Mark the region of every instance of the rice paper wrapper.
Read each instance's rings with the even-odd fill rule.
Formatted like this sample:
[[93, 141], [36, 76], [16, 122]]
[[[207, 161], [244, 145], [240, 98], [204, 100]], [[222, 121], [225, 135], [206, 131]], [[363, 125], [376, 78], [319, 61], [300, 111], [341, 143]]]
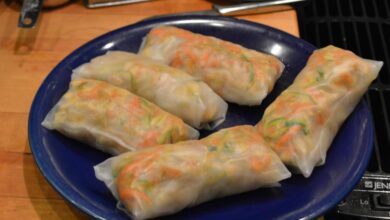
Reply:
[[164, 111], [152, 103], [125, 90], [101, 81], [80, 79], [72, 81], [69, 89], [55, 106], [50, 111], [42, 123], [45, 128], [58, 131], [63, 134], [69, 137], [88, 144], [100, 150], [114, 155], [125, 152], [138, 150], [152, 145], [161, 144], [174, 143], [180, 141], [192, 139], [197, 139], [199, 135], [198, 131], [187, 125], [179, 118], [169, 113]]
[[175, 213], [181, 210], [213, 199], [257, 189], [261, 187], [278, 186], [278, 182], [291, 176], [291, 174], [272, 150], [264, 145], [261, 137], [252, 126], [239, 126], [221, 130], [201, 140], [181, 142], [174, 144], [162, 145], [136, 152], [126, 153], [109, 159], [94, 167], [97, 178], [105, 183], [112, 193], [119, 201], [118, 207], [124, 207], [127, 214], [136, 219], [146, 219]]
[[149, 58], [122, 51], [111, 51], [106, 54], [95, 58], [88, 63], [82, 65], [74, 70], [72, 75], [72, 79], [77, 79], [84, 78], [89, 79], [102, 80], [125, 89], [154, 103], [163, 109], [181, 118], [188, 124], [196, 128], [212, 129], [222, 123], [225, 119], [227, 108], [227, 103], [221, 98], [206, 84], [181, 70], [170, 67], [160, 62], [152, 60]]
[[328, 46], [314, 52], [310, 57], [305, 67], [298, 75], [292, 85], [285, 90], [265, 111], [262, 119], [256, 126], [258, 131], [264, 138], [266, 142], [294, 172], [302, 173], [306, 177], [310, 176], [315, 166], [325, 164], [326, 154], [341, 125], [359, 102], [371, 83], [377, 76], [383, 63], [379, 61], [365, 60], [348, 51], [332, 46]]
[[139, 51], [139, 54], [165, 63], [173, 67], [181, 69], [206, 83], [218, 94], [225, 100], [231, 102], [241, 105], [260, 105], [262, 101], [273, 88], [276, 81], [281, 75], [284, 69], [284, 64], [277, 58], [271, 55], [243, 47], [239, 45], [213, 37], [194, 33], [186, 30], [171, 26], [160, 26], [152, 29], [145, 38]]

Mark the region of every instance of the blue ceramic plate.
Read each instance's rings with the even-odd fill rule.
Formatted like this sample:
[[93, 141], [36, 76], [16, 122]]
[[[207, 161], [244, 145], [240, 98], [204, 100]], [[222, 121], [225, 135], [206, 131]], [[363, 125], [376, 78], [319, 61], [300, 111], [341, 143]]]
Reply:
[[[29, 118], [29, 140], [34, 157], [43, 174], [56, 190], [71, 203], [93, 217], [111, 219], [124, 219], [128, 217], [116, 208], [116, 201], [102, 183], [94, 177], [93, 166], [107, 159], [109, 155], [67, 138], [58, 133], [44, 129], [40, 124], [46, 115], [68, 88], [72, 69], [109, 50], [121, 50], [137, 52], [143, 38], [152, 27], [159, 25], [175, 25], [196, 32], [213, 36], [243, 45], [245, 47], [272, 54], [280, 58], [287, 67], [278, 81], [275, 88], [261, 106], [253, 107], [241, 107], [230, 103], [227, 119], [218, 129], [240, 124], [255, 124], [259, 121], [266, 106], [284, 89], [289, 85], [305, 64], [309, 56], [315, 48], [309, 43], [278, 30], [263, 25], [231, 18], [209, 16], [184, 16], [150, 20], [142, 22], [113, 31], [91, 41], [75, 51], [58, 64], [45, 80], [39, 90], [32, 105]], [[189, 208], [166, 218], [173, 219], [283, 219], [313, 218], [323, 213], [335, 205], [351, 191], [363, 174], [372, 151], [373, 135], [372, 120], [366, 102], [361, 102], [343, 125], [328, 152], [326, 164], [315, 169], [313, 175], [306, 179], [299, 175], [282, 182], [282, 187], [262, 189], [211, 201], [195, 207]], [[208, 134], [202, 131], [203, 136]]]

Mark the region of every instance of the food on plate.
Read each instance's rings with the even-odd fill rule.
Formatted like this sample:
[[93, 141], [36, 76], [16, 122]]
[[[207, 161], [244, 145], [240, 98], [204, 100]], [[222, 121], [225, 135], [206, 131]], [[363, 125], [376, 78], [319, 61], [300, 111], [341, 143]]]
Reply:
[[94, 167], [96, 176], [99, 180], [103, 181], [120, 203], [119, 207], [124, 207], [127, 214], [136, 219], [152, 218], [177, 212], [187, 207], [193, 206], [212, 199], [256, 189], [265, 186], [277, 186], [279, 181], [289, 178], [291, 174], [272, 150], [264, 145], [261, 137], [252, 126], [238, 126], [221, 130], [201, 140], [189, 141], [157, 146], [135, 152], [131, 152], [110, 158]]
[[42, 123], [43, 126], [49, 129], [57, 130], [67, 136], [89, 144], [100, 150], [113, 154], [117, 154], [129, 151], [139, 150], [152, 145], [172, 143], [190, 139], [198, 139], [199, 132], [187, 125], [179, 118], [164, 111], [152, 103], [125, 90], [102, 81], [81, 79], [71, 81], [70, 87], [57, 104], [50, 111]]
[[222, 123], [225, 119], [227, 108], [227, 104], [203, 82], [197, 79], [181, 70], [173, 68], [159, 62], [127, 52], [121, 51], [113, 51], [93, 59], [88, 63], [82, 65], [73, 71], [72, 79], [88, 78], [91, 79], [102, 80], [123, 88], [156, 104], [163, 109], [181, 118], [190, 125], [197, 128], [206, 128], [211, 129]]
[[227, 101], [243, 105], [259, 105], [268, 93], [272, 90], [276, 80], [279, 78], [284, 68], [283, 63], [273, 56], [262, 53], [254, 50], [248, 49], [236, 44], [212, 37], [193, 33], [189, 31], [171, 26], [161, 26], [152, 29], [147, 36], [146, 36], [138, 54], [161, 61], [174, 67], [182, 69], [208, 84], [214, 91]]
[[358, 103], [372, 81], [376, 78], [383, 63], [382, 62], [363, 59], [351, 52], [331, 45], [314, 52], [310, 57], [305, 67], [298, 75], [291, 86], [286, 89], [265, 111], [262, 119], [256, 126], [258, 131], [264, 138], [266, 142], [280, 157], [284, 163], [308, 178], [315, 166], [324, 164], [327, 150], [341, 125]]

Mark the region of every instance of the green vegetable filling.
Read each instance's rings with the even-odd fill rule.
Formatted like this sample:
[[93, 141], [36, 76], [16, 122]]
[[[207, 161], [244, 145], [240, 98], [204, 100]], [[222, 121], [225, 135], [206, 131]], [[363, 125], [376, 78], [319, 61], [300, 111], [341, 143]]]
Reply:
[[213, 152], [217, 151], [217, 147], [215, 146], [207, 146], [207, 148], [209, 152]]
[[173, 132], [171, 128], [170, 130], [169, 130], [161, 136], [159, 143], [159, 144], [168, 143], [173, 143], [173, 138], [172, 136]]
[[223, 147], [223, 151], [226, 153], [234, 153], [235, 149], [234, 151], [234, 146], [230, 145], [232, 144], [226, 143], [225, 143]]
[[289, 128], [293, 126], [296, 126], [297, 125], [301, 127], [304, 134], [306, 135], [308, 134], [308, 130], [306, 124], [304, 122], [296, 121], [286, 121], [285, 124], [285, 126]]
[[269, 135], [265, 135], [266, 138], [271, 139], [278, 139], [286, 133], [290, 127], [297, 126], [297, 125], [301, 127], [304, 134], [306, 135], [310, 132], [309, 131], [305, 123], [301, 121], [291, 120], [286, 120], [286, 118], [282, 117], [271, 120], [269, 123], [266, 124], [267, 134]]
[[249, 65], [249, 82], [252, 84], [254, 81], [255, 74], [253, 65], [249, 59], [243, 54], [241, 54], [241, 59], [248, 63]]
[[290, 91], [290, 94], [295, 95], [298, 100], [301, 100], [308, 101], [315, 104], [316, 102], [310, 95], [303, 93], [295, 91]]
[[319, 69], [320, 70], [317, 70], [318, 75], [317, 76], [315, 80], [317, 81], [315, 82], [320, 82], [324, 80], [325, 79], [324, 74], [324, 72], [323, 71]]

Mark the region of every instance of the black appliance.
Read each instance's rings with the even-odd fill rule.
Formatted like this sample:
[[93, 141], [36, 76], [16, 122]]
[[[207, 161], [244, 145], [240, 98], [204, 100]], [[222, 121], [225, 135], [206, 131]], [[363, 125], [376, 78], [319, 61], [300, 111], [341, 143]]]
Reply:
[[300, 33], [302, 38], [318, 47], [323, 47], [330, 44], [343, 48], [348, 49], [365, 58], [385, 61], [384, 65], [378, 77], [370, 87], [368, 92], [364, 97], [370, 105], [375, 126], [375, 138], [373, 155], [364, 176], [356, 188], [339, 204], [331, 211], [325, 215], [325, 219], [384, 219], [390, 219], [390, 65], [390, 0], [311, 0], [296, 7], [298, 15]]

